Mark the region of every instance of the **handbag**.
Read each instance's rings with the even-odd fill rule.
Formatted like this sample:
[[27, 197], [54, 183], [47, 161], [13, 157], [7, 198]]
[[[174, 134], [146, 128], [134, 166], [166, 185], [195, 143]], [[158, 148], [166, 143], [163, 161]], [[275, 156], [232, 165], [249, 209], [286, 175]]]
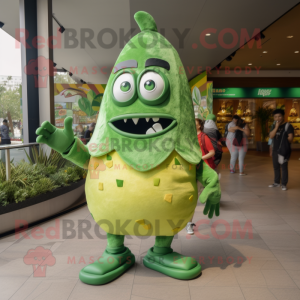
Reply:
[[244, 140], [243, 131], [239, 130], [236, 130], [235, 135], [235, 137], [233, 141], [233, 145], [239, 147], [240, 147], [244, 145]]
[[283, 140], [288, 128], [290, 124], [290, 123], [287, 122], [285, 126], [284, 132], [283, 132], [281, 140], [280, 145], [277, 151], [278, 153], [278, 162], [279, 164], [283, 164], [283, 163], [287, 162], [290, 156], [291, 150], [290, 144], [287, 140], [287, 139], [285, 140], [284, 145], [285, 146], [282, 150], [281, 148], [283, 144]]

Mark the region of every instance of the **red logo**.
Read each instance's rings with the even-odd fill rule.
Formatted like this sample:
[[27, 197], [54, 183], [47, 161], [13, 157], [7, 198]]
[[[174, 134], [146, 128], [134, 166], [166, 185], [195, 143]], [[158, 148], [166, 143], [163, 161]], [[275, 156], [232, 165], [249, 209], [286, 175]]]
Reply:
[[54, 76], [55, 69], [53, 66], [53, 61], [49, 60], [42, 56], [40, 56], [36, 59], [31, 59], [26, 66], [25, 65], [24, 72], [28, 75], [34, 75], [35, 83], [35, 87], [38, 88], [47, 87], [48, 80], [48, 76]]
[[39, 246], [34, 249], [30, 249], [24, 257], [23, 259], [24, 263], [28, 265], [32, 265], [34, 273], [33, 272], [33, 277], [45, 277], [46, 275], [46, 270], [47, 266], [52, 266], [56, 263], [56, 259], [53, 255], [51, 250], [43, 248], [42, 246]]

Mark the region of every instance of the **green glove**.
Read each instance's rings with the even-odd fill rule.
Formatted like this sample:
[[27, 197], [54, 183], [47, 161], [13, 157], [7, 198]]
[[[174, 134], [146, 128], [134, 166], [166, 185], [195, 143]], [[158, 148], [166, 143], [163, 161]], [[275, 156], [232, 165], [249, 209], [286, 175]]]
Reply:
[[36, 130], [36, 134], [39, 135], [36, 140], [37, 143], [44, 143], [46, 144], [56, 151], [60, 153], [63, 153], [67, 151], [73, 143], [74, 141], [74, 134], [72, 128], [72, 124], [73, 120], [72, 117], [67, 117], [64, 121], [64, 129], [59, 129], [57, 128], [48, 121], [43, 122], [41, 126]]
[[220, 206], [221, 190], [219, 182], [217, 173], [212, 169], [202, 160], [198, 166], [197, 165], [197, 170], [196, 177], [202, 184], [205, 187], [198, 200], [202, 203], [206, 203], [205, 207], [203, 211], [204, 215], [208, 215], [209, 218], [213, 218], [214, 212], [217, 217], [220, 213]]

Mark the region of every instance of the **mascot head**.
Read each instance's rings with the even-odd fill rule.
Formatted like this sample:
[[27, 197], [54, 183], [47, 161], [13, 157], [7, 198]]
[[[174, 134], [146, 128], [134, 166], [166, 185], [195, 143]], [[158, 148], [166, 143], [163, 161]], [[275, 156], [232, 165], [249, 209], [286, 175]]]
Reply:
[[98, 121], [89, 145], [94, 144], [89, 149], [91, 156], [101, 156], [115, 149], [122, 159], [129, 165], [138, 165], [148, 166], [141, 171], [151, 170], [162, 162], [174, 151], [178, 153], [187, 161], [192, 164], [198, 164], [201, 158], [201, 153], [196, 135], [195, 120], [189, 84], [181, 61], [176, 50], [157, 30], [156, 24], [152, 16], [145, 12], [141, 11], [136, 13], [134, 17], [139, 26], [141, 32], [136, 35], [125, 45], [116, 62], [107, 84], [101, 105]]

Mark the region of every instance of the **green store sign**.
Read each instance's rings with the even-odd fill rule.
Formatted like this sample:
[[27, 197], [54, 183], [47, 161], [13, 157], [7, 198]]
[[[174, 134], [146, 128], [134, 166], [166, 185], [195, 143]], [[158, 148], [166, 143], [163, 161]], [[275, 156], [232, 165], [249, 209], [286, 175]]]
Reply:
[[223, 98], [300, 98], [300, 88], [214, 88], [213, 91], [213, 97], [214, 99]]

